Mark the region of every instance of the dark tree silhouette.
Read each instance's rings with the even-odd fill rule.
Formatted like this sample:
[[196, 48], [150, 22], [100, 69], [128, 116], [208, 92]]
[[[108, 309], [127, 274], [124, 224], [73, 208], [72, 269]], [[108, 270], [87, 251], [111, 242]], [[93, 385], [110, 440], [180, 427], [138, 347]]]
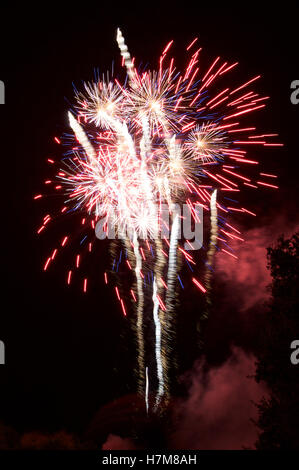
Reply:
[[295, 233], [290, 239], [279, 238], [276, 246], [267, 249], [268, 267], [271, 271], [272, 281], [270, 287], [272, 295], [267, 314], [264, 330], [261, 332], [256, 374], [256, 382], [263, 381], [267, 384], [270, 393], [269, 397], [263, 399], [258, 405], [259, 416], [256, 424], [261, 432], [255, 448], [263, 450], [270, 449], [279, 449], [284, 450], [299, 449], [299, 365], [292, 364], [290, 358], [292, 351], [290, 346], [293, 340], [299, 340], [299, 287], [298, 283], [299, 265], [299, 233]]

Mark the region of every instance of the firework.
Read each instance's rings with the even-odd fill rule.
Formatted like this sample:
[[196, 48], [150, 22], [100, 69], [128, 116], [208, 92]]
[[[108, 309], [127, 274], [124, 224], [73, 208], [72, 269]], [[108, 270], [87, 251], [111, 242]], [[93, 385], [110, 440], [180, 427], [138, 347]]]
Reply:
[[[84, 84], [83, 91], [75, 91], [75, 103], [68, 115], [73, 137], [68, 135], [63, 142], [67, 147], [63, 167], [58, 169], [56, 189], [65, 191], [65, 201], [60, 213], [74, 211], [83, 213], [82, 225], [90, 226], [93, 231], [99, 222], [107, 235], [109, 229], [122, 236], [121, 249], [118, 261], [114, 253], [113, 270], [117, 272], [121, 264], [135, 274], [135, 284], [128, 289], [135, 309], [135, 317], [126, 310], [127, 296], [116, 287], [116, 292], [123, 314], [131, 320], [137, 337], [138, 391], [146, 396], [146, 407], [148, 412], [151, 377], [155, 370], [157, 388], [153, 390], [155, 407], [169, 398], [171, 357], [175, 333], [176, 301], [178, 282], [184, 287], [178, 272], [180, 264], [192, 270], [192, 282], [203, 294], [207, 292], [209, 304], [211, 291], [211, 268], [216, 248], [231, 256], [235, 257], [227, 242], [231, 240], [241, 239], [239, 230], [226, 221], [230, 213], [256, 214], [250, 210], [239, 205], [235, 198], [242, 189], [278, 188], [267, 180], [276, 176], [260, 172], [253, 176], [244, 175], [243, 168], [250, 167], [255, 171], [259, 163], [247, 156], [248, 149], [258, 147], [270, 147], [283, 145], [272, 141], [276, 134], [258, 133], [252, 124], [240, 124], [241, 119], [250, 119], [253, 112], [263, 109], [268, 98], [252, 90], [260, 76], [255, 77], [237, 86], [227, 85], [227, 76], [235, 71], [237, 63], [229, 64], [218, 57], [211, 62], [203, 74], [199, 72], [199, 59], [201, 48], [197, 48], [197, 38], [187, 46], [189, 58], [184, 72], [179, 72], [169, 54], [174, 45], [172, 40], [164, 49], [156, 70], [139, 71], [131, 57], [122, 34], [118, 28], [117, 40], [126, 74], [125, 80], [113, 77]], [[188, 248], [182, 246], [180, 209], [186, 206], [194, 223], [199, 223], [198, 206], [210, 211], [211, 234], [207, 257], [207, 269], [203, 284], [196, 270], [196, 263]], [[150, 322], [154, 323], [155, 336], [152, 347], [145, 345], [144, 328]], [[43, 269], [47, 270], [57, 254], [57, 248], [46, 261]], [[38, 232], [42, 232], [52, 217], [47, 214]], [[67, 284], [73, 281], [73, 269], [67, 271]], [[168, 222], [162, 217], [165, 206], [170, 216]], [[76, 270], [80, 267], [80, 254], [76, 254]], [[87, 291], [88, 279], [84, 276], [83, 291]], [[170, 233], [170, 237], [165, 236], [165, 228]], [[52, 186], [52, 179], [45, 182]], [[39, 194], [34, 199], [40, 199], [43, 195]], [[109, 282], [105, 271], [105, 283]], [[89, 241], [89, 252], [93, 247]]]

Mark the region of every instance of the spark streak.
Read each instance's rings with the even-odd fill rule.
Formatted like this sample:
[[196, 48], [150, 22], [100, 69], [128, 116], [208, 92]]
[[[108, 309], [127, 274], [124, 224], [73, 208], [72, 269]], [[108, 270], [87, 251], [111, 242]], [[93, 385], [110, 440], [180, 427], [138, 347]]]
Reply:
[[161, 326], [159, 316], [159, 302], [157, 296], [157, 285], [156, 278], [154, 278], [153, 287], [153, 316], [155, 325], [156, 335], [156, 344], [155, 349], [156, 355], [157, 371], [157, 375], [159, 383], [157, 395], [156, 400], [156, 406], [158, 406], [160, 399], [164, 393], [164, 385], [163, 372], [161, 358]]
[[133, 241], [135, 258], [136, 258], [136, 265], [135, 269], [137, 286], [138, 297], [137, 308], [137, 322], [136, 329], [137, 327], [138, 350], [138, 362], [139, 372], [138, 376], [139, 382], [139, 390], [142, 392], [144, 385], [143, 371], [144, 369], [144, 352], [143, 329], [143, 307], [144, 303], [143, 286], [142, 279], [140, 274], [142, 267], [142, 259], [139, 250], [138, 238], [137, 237], [136, 232], [134, 232], [134, 237]]

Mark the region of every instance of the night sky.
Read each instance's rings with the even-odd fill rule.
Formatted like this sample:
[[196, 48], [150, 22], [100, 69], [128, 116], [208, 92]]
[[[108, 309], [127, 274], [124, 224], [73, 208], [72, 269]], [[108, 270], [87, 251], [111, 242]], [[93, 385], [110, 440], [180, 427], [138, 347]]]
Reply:
[[[78, 286], [67, 287], [65, 282], [67, 257], [58, 260], [46, 274], [42, 270], [45, 260], [63, 231], [75, 229], [75, 220], [56, 221], [47, 234], [37, 238], [36, 233], [42, 217], [58, 204], [57, 197], [35, 202], [33, 196], [43, 190], [42, 183], [50, 174], [46, 159], [59, 156], [60, 149], [53, 139], [67, 130], [67, 111], [73, 96], [73, 83], [80, 87], [82, 80], [91, 80], [96, 66], [103, 72], [111, 68], [112, 59], [119, 64], [119, 55], [115, 35], [118, 26], [122, 29], [130, 51], [137, 61], [155, 66], [162, 50], [171, 39], [175, 39], [177, 64], [184, 66], [186, 45], [197, 35], [204, 50], [204, 64], [219, 55], [230, 62], [239, 61], [240, 82], [262, 73], [257, 89], [260, 93], [272, 97], [266, 108], [254, 116], [254, 123], [264, 131], [279, 133], [283, 148], [274, 148], [258, 154], [263, 170], [279, 175], [279, 191], [263, 190], [245, 193], [246, 206], [258, 214], [255, 218], [231, 218], [242, 227], [246, 243], [235, 246], [240, 258], [238, 268], [235, 260], [217, 254], [216, 261], [213, 311], [207, 323], [203, 348], [198, 350], [195, 327], [198, 311], [201, 307], [200, 292], [188, 285], [180, 297], [177, 353], [179, 365], [175, 422], [180, 423], [172, 432], [171, 442], [162, 436], [160, 444], [179, 447], [213, 446], [238, 448], [254, 441], [255, 431], [250, 428], [248, 404], [251, 399], [259, 399], [263, 391], [254, 384], [247, 385], [245, 376], [253, 372], [254, 356], [259, 331], [264, 321], [264, 304], [269, 294], [265, 286], [271, 281], [266, 266], [266, 249], [280, 234], [291, 235], [298, 226], [297, 191], [299, 105], [290, 102], [290, 83], [298, 77], [298, 7], [275, 6], [263, 11], [251, 4], [244, 7], [201, 7], [200, 2], [173, 4], [169, 7], [146, 3], [121, 9], [99, 2], [96, 7], [87, 3], [65, 9], [60, 5], [1, 7], [1, 46], [0, 79], [5, 82], [6, 104], [0, 107], [1, 130], [2, 208], [2, 305], [0, 319], [0, 338], [6, 345], [6, 365], [0, 367], [0, 422], [23, 434], [31, 431], [52, 432], [62, 430], [82, 436], [92, 436], [100, 447], [113, 433], [117, 446], [131, 447], [130, 421], [135, 389], [133, 370], [134, 348], [129, 327], [124, 319], [112, 288], [104, 284], [103, 273], [110, 261], [107, 242], [98, 242], [95, 258], [88, 262], [93, 278], [88, 294], [84, 295]], [[219, 410], [219, 423], [206, 420], [199, 425], [188, 411], [192, 406], [192, 396], [208, 393], [203, 383], [216, 392], [200, 405], [207, 417], [217, 401]], [[226, 400], [222, 383], [230, 383], [229, 396], [235, 397], [234, 405]], [[205, 437], [199, 444], [193, 436], [202, 433]], [[136, 413], [135, 426], [144, 430]], [[233, 437], [228, 443], [221, 429]], [[225, 411], [220, 409], [225, 399]]]

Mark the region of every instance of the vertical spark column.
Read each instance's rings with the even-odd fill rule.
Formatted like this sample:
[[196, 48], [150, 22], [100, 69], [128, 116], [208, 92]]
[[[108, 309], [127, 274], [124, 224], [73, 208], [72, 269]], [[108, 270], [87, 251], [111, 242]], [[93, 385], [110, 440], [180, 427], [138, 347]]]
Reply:
[[137, 307], [137, 332], [138, 354], [138, 390], [142, 395], [144, 391], [144, 350], [143, 327], [143, 312], [144, 302], [143, 285], [141, 275], [142, 263], [142, 259], [139, 251], [139, 247], [138, 238], [135, 231], [133, 237], [133, 242], [134, 252], [136, 260], [136, 265], [135, 269], [136, 277], [138, 298]]

